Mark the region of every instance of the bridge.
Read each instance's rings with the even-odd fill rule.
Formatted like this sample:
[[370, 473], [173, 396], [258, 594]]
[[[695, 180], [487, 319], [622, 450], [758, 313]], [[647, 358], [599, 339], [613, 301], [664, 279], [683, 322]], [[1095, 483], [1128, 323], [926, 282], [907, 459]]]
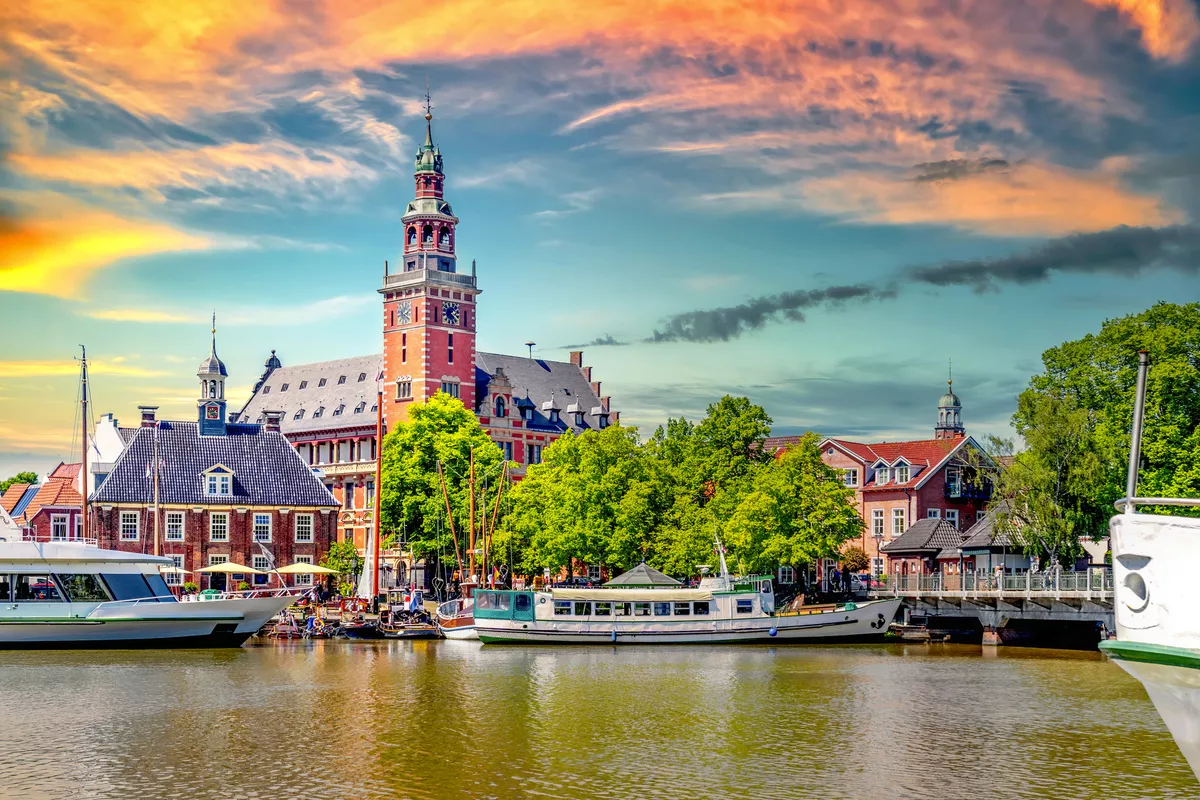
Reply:
[[1014, 638], [1021, 623], [1070, 623], [1099, 626], [1114, 631], [1112, 572], [1110, 568], [1092, 568], [1082, 571], [1028, 572], [1002, 575], [988, 574], [893, 576], [871, 593], [876, 597], [902, 597], [905, 623], [914, 616], [923, 616], [930, 620], [975, 619], [982, 627], [984, 644], [1001, 644], [1005, 638]]

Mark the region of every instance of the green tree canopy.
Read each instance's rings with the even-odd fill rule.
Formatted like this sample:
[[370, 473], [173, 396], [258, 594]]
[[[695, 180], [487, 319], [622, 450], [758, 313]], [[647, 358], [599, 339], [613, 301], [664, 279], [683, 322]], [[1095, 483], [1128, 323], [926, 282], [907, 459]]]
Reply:
[[38, 482], [38, 478], [37, 474], [31, 471], [22, 471], [11, 477], [0, 482], [0, 493], [4, 492], [14, 484], [34, 484]]
[[480, 528], [486, 504], [489, 515], [497, 484], [504, 479], [503, 460], [500, 450], [481, 427], [475, 414], [458, 399], [439, 392], [426, 403], [412, 405], [408, 417], [385, 436], [381, 456], [381, 528], [385, 537], [405, 539], [417, 557], [435, 555], [449, 560], [454, 558], [454, 547], [439, 474], [439, 463], [444, 474], [458, 540], [458, 547], [465, 563], [469, 537], [470, 477], [472, 456], [476, 481], [476, 529]]

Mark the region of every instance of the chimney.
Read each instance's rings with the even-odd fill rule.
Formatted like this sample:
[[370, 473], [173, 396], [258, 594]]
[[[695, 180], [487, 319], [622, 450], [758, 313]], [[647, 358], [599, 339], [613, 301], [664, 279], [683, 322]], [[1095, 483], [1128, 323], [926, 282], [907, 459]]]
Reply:
[[572, 350], [569, 354], [569, 359], [571, 364], [581, 369], [583, 368], [583, 350]]
[[[611, 410], [610, 409], [610, 396], [601, 396], [600, 399], [602, 407], [607, 411]], [[597, 394], [599, 394], [599, 385], [597, 382], [596, 387]]]
[[268, 432], [273, 432], [277, 433], [281, 432], [281, 423], [283, 412], [279, 411], [264, 411], [265, 422], [264, 425], [264, 430]]
[[157, 406], [138, 406], [139, 415], [141, 420], [140, 427], [154, 427], [156, 424], [156, 418]]
[[586, 380], [591, 381], [592, 366], [586, 366], [580, 368]]
[[590, 383], [593, 394], [599, 397], [601, 390], [601, 381], [593, 381]]

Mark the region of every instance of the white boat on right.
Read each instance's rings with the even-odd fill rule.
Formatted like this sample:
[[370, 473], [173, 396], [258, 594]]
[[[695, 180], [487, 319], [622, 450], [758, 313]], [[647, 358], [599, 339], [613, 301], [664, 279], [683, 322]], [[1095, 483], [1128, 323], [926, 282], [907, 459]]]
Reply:
[[1149, 353], [1140, 351], [1126, 496], [1117, 505], [1119, 513], [1110, 520], [1110, 539], [1113, 557], [1116, 639], [1100, 643], [1100, 649], [1141, 682], [1192, 769], [1200, 779], [1200, 598], [1193, 584], [1200, 570], [1200, 518], [1137, 513], [1137, 507], [1200, 507], [1200, 498], [1141, 498], [1136, 492]]

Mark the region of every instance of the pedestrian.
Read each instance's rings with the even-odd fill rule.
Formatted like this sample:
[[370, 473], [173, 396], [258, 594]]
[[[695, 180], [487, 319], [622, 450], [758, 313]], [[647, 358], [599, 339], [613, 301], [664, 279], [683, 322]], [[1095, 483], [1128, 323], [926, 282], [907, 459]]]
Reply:
[[838, 592], [840, 577], [840, 573], [836, 566], [835, 566], [832, 571], [828, 582], [830, 591], [834, 593]]
[[851, 580], [852, 576], [848, 566], [843, 569], [843, 585], [845, 594], [850, 594], [852, 582]]

